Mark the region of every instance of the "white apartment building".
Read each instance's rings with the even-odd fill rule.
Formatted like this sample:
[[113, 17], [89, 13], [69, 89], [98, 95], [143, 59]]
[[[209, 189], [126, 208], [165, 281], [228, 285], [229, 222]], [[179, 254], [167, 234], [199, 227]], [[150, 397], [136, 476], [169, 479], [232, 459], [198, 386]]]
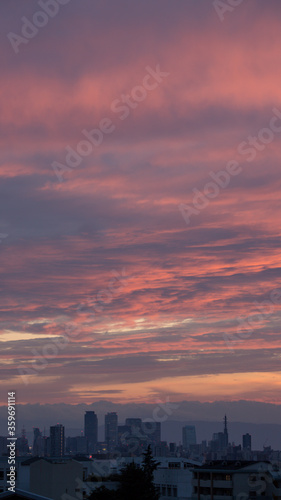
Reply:
[[193, 469], [193, 487], [192, 500], [246, 500], [250, 499], [257, 500], [281, 500], [281, 476], [280, 471], [274, 468], [270, 462], [228, 461], [215, 461]]

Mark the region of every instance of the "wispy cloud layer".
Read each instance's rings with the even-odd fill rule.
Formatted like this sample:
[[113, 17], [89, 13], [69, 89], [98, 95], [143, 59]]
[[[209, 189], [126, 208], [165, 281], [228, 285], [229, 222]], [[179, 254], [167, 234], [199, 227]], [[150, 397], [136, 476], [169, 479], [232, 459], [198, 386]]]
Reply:
[[[221, 23], [210, 1], [172, 2], [165, 0], [149, 2], [71, 0], [60, 8], [59, 12], [15, 53], [7, 36], [0, 49], [3, 62], [0, 78], [1, 98], [0, 128], [1, 160], [0, 232], [10, 234], [1, 244], [1, 377], [3, 389], [8, 382], [18, 389], [22, 402], [51, 401], [90, 402], [104, 392], [115, 401], [150, 401], [165, 390], [182, 400], [183, 395], [203, 401], [224, 397], [280, 402], [280, 301], [251, 329], [239, 330], [240, 320], [259, 313], [262, 302], [270, 300], [271, 291], [281, 288], [280, 233], [280, 179], [281, 135], [276, 133], [272, 141], [255, 148], [255, 159], [248, 163], [249, 154], [237, 147], [269, 126], [273, 108], [280, 111], [275, 125], [281, 126], [280, 69], [280, 2], [245, 1]], [[238, 160], [243, 170], [187, 225], [177, 206], [192, 203], [195, 188], [201, 192], [211, 179], [210, 172], [222, 171], [230, 160]], [[96, 129], [104, 118], [110, 120], [115, 129], [75, 167], [64, 171], [60, 182], [51, 166], [54, 161], [65, 164], [66, 154], [85, 138], [81, 131]], [[22, 17], [32, 20], [39, 6], [32, 1], [8, 0], [2, 2], [1, 33], [22, 33]], [[170, 74], [141, 100], [137, 101], [148, 68], [157, 69]], [[75, 325], [77, 331], [55, 355], [46, 358], [47, 344], [66, 338], [66, 325]], [[131, 279], [107, 300], [114, 273], [121, 273], [124, 268]], [[41, 366], [24, 382], [17, 368]]]

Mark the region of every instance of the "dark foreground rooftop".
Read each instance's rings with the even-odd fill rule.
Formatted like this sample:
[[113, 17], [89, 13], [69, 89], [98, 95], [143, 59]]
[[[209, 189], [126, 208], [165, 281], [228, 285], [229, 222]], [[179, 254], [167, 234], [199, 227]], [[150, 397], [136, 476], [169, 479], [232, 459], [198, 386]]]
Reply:
[[43, 496], [28, 492], [15, 488], [15, 492], [8, 491], [0, 493], [0, 500], [3, 499], [7, 498], [10, 500], [29, 500], [27, 499], [34, 500], [52, 500], [48, 498]]

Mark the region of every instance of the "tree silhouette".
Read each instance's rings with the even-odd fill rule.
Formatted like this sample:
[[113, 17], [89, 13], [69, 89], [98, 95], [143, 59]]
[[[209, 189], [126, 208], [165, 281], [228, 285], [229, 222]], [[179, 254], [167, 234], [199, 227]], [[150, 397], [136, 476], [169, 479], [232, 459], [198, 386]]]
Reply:
[[127, 464], [122, 470], [118, 478], [120, 485], [116, 491], [109, 490], [103, 486], [92, 493], [89, 500], [159, 500], [159, 496], [153, 482], [153, 478], [154, 472], [160, 463], [155, 461], [152, 454], [150, 445], [145, 453], [141, 466], [142, 467], [137, 466], [134, 462]]
[[117, 497], [117, 492], [113, 490], [110, 490], [104, 486], [102, 486], [93, 491], [89, 498], [91, 500], [119, 500], [119, 497]]
[[138, 467], [134, 462], [126, 465], [122, 471], [119, 479], [120, 483], [120, 487], [118, 491], [118, 498], [124, 500], [146, 500], [145, 491], [145, 483], [146, 477], [144, 472], [142, 468]]
[[157, 462], [153, 457], [150, 444], [144, 454], [144, 457], [142, 463], [142, 469], [144, 473], [145, 479], [145, 500], [158, 500], [160, 495], [158, 494], [154, 484], [154, 472], [160, 464], [160, 462]]

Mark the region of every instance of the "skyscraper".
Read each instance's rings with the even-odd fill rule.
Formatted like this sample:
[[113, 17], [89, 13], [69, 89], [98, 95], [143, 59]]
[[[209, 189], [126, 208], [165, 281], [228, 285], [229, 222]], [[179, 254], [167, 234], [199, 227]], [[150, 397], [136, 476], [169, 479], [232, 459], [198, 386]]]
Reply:
[[42, 433], [39, 428], [34, 428], [33, 431], [34, 435], [33, 446], [33, 455], [36, 456], [43, 456], [44, 454], [44, 441], [42, 435]]
[[153, 421], [154, 422], [143, 422], [142, 425], [142, 433], [147, 436], [148, 443], [149, 442], [153, 444], [159, 444], [161, 441], [161, 422], [157, 422]]
[[105, 414], [105, 440], [107, 444], [109, 449], [113, 449], [116, 448], [117, 444], [118, 434], [118, 417], [117, 413], [113, 412]]
[[196, 430], [194, 425], [185, 425], [182, 430], [182, 434], [183, 448], [186, 450], [188, 450], [190, 446], [191, 445], [196, 444]]
[[119, 425], [118, 428], [118, 446], [122, 447], [126, 447], [128, 444], [128, 440], [131, 434], [131, 430], [130, 426], [126, 425]]
[[60, 457], [64, 455], [65, 445], [65, 439], [64, 426], [60, 424], [56, 424], [58, 425], [52, 426], [50, 428], [50, 448], [51, 456], [56, 457]]
[[20, 455], [23, 455], [28, 454], [29, 450], [28, 439], [27, 441], [26, 435], [26, 431], [24, 427], [23, 426], [21, 437], [17, 439], [17, 441], [16, 445]]
[[227, 416], [225, 414], [224, 421], [224, 445], [227, 449], [229, 441], [228, 436], [227, 420]]
[[242, 440], [243, 438], [243, 450], [247, 450], [251, 451], [251, 436], [248, 432], [247, 434], [243, 435]]
[[127, 425], [131, 427], [132, 428], [137, 429], [141, 429], [142, 423], [142, 419], [140, 418], [126, 418], [125, 423], [125, 425]]
[[98, 440], [98, 419], [96, 413], [93, 411], [87, 411], [85, 412], [84, 421], [84, 434], [87, 439], [88, 447], [88, 453], [94, 453]]

